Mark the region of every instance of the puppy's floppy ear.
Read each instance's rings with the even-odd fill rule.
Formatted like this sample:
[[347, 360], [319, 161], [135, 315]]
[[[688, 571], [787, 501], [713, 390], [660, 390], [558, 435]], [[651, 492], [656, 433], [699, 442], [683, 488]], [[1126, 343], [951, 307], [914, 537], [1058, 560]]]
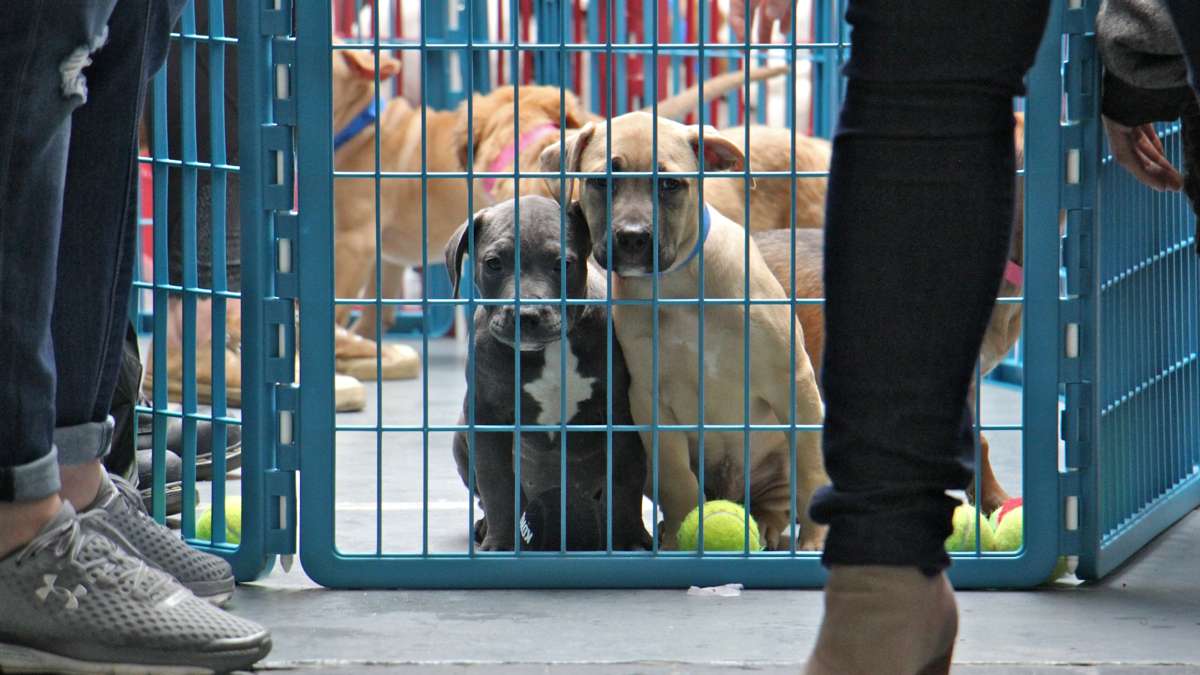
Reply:
[[[565, 162], [559, 167], [563, 157], [561, 143], [553, 143], [545, 148], [540, 155], [541, 171], [557, 173], [561, 170], [568, 172], [580, 172], [581, 157], [583, 152], [593, 139], [596, 127], [594, 123], [588, 122], [577, 132], [572, 134], [568, 133], [565, 140], [566, 150]], [[570, 200], [573, 193], [572, 187], [573, 179], [567, 178], [567, 196], [559, 194], [560, 182], [558, 178], [551, 177], [545, 179], [552, 194], [561, 202], [565, 199]]]
[[592, 249], [592, 241], [590, 228], [583, 209], [579, 201], [574, 201], [567, 207], [568, 231], [573, 240], [579, 242], [581, 257], [580, 263], [586, 264]]
[[[704, 125], [703, 130], [704, 171], [739, 171], [745, 167], [745, 155], [733, 142], [721, 135], [717, 129], [709, 125]], [[699, 157], [700, 149], [701, 125], [692, 125], [687, 128], [686, 136], [695, 154]]]
[[[351, 72], [361, 79], [373, 80], [376, 72], [375, 56], [369, 51], [363, 50], [339, 50], [346, 62], [350, 67]], [[401, 71], [401, 61], [381, 50], [379, 54], [378, 69], [380, 79], [385, 80], [395, 76]]]
[[[479, 236], [485, 226], [489, 209], [485, 208], [475, 213], [472, 217], [459, 226], [447, 243], [444, 251], [447, 269], [453, 289], [452, 298], [457, 297], [459, 292], [463, 260], [469, 251], [471, 237], [470, 232], [474, 231], [476, 246], [479, 242]], [[465, 274], [471, 274], [468, 270]]]

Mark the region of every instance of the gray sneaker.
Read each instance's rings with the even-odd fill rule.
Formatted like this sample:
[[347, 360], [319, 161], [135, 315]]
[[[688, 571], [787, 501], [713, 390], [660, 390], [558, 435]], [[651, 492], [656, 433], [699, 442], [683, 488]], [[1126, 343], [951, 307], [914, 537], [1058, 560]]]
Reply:
[[197, 596], [219, 606], [226, 602], [234, 593], [235, 581], [232, 570], [228, 563], [219, 557], [196, 550], [182, 541], [177, 533], [158, 523], [146, 513], [139, 492], [120, 477], [106, 475], [101, 484], [96, 500], [86, 513], [97, 513], [97, 519], [90, 521], [121, 536], [112, 538], [121, 544], [123, 540], [131, 544], [135, 554], [171, 575]]
[[246, 668], [265, 657], [272, 647], [269, 631], [260, 626], [227, 613], [199, 599], [165, 573], [136, 558], [88, 523], [100, 517], [96, 511], [78, 516], [67, 502], [30, 543], [0, 561], [0, 672], [119, 673], [211, 673]]

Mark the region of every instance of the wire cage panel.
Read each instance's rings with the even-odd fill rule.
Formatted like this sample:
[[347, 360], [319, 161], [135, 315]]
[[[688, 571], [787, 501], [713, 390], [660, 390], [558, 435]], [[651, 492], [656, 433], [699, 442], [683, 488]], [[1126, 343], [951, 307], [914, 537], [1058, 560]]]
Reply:
[[[388, 202], [404, 189], [419, 227], [410, 249], [425, 267], [444, 259], [438, 227], [454, 228], [490, 202], [493, 187], [506, 179], [534, 192], [569, 177], [522, 165], [519, 151], [533, 105], [519, 94], [503, 103], [520, 123], [504, 127], [498, 146], [512, 145], [510, 162], [476, 156], [489, 150], [469, 141], [456, 165], [441, 129], [457, 128], [473, 140], [488, 123], [477, 113], [491, 101], [465, 92], [494, 95], [513, 83], [550, 85], [553, 136], [561, 141], [580, 127], [565, 115], [570, 99], [602, 127], [615, 115], [652, 104], [716, 73], [764, 63], [787, 64], [787, 74], [767, 84], [738, 86], [716, 101], [698, 102], [687, 119], [725, 127], [748, 121], [824, 137], [831, 134], [843, 87], [837, 70], [848, 52], [840, 2], [799, 3], [797, 29], [780, 44], [750, 46], [730, 41], [722, 2], [470, 2], [451, 8], [438, 2], [379, 5], [335, 3], [335, 16], [316, 4], [295, 7], [294, 65], [306, 92], [295, 101], [298, 201], [296, 266], [299, 310], [305, 330], [299, 360], [305, 381], [286, 405], [302, 472], [300, 550], [306, 572], [323, 585], [361, 587], [670, 587], [738, 581], [753, 587], [814, 587], [824, 581], [817, 554], [786, 546], [782, 551], [694, 552], [613, 550], [610, 537], [596, 551], [481, 551], [473, 533], [481, 510], [453, 465], [453, 433], [558, 433], [563, 455], [571, 432], [563, 423], [491, 425], [480, 422], [466, 392], [476, 391], [474, 336], [456, 328], [456, 342], [426, 332], [412, 343], [422, 357], [420, 378], [375, 384], [365, 414], [334, 415], [332, 327], [338, 310], [363, 300], [341, 295], [332, 284], [345, 264], [333, 257], [341, 242], [342, 186], [358, 183], [369, 212], [375, 248], [357, 263], [377, 267], [387, 246]], [[1050, 25], [1025, 101], [1025, 295], [1001, 300], [1028, 313], [1022, 338], [1023, 388], [984, 386], [978, 391], [978, 429], [991, 443], [993, 457], [1005, 457], [1002, 473], [1027, 506], [1023, 549], [956, 553], [952, 577], [958, 587], [1028, 586], [1042, 582], [1053, 566], [1063, 538], [1058, 460], [1060, 268], [1057, 224], [1060, 209], [1064, 22], [1082, 11], [1059, 7]], [[368, 162], [348, 168], [332, 140], [370, 99], [380, 112], [366, 127], [376, 140]], [[464, 286], [457, 300], [422, 288], [418, 298], [376, 294], [375, 305], [418, 305], [422, 313], [459, 306], [470, 315], [491, 302]], [[366, 95], [345, 114], [337, 82], [347, 61], [362, 63]], [[402, 110], [413, 133], [408, 165], [397, 164], [391, 139], [402, 137], [385, 121]], [[821, 180], [825, 170], [765, 172], [750, 167], [745, 178]], [[742, 421], [727, 428], [705, 424], [708, 433], [756, 434], [767, 430]], [[645, 526], [657, 534], [661, 508], [652, 497], [643, 502]], [[787, 421], [769, 430], [800, 438], [818, 427]], [[610, 422], [572, 431], [612, 435], [629, 431]], [[703, 304], [716, 309], [724, 302], [748, 308], [760, 300], [711, 298]], [[661, 424], [647, 429], [655, 437], [692, 426]], [[403, 78], [388, 68], [389, 58], [402, 62]], [[664, 309], [699, 300], [659, 300]], [[606, 339], [608, 361], [615, 338], [610, 325]], [[446, 203], [447, 225], [439, 224], [437, 210]], [[612, 445], [608, 445], [608, 481], [612, 481]], [[821, 299], [788, 300], [795, 308]], [[653, 458], [659, 450], [652, 440], [646, 452]]]
[[[151, 453], [149, 480], [140, 485], [149, 512], [178, 530], [190, 544], [229, 559], [239, 580], [250, 580], [270, 571], [277, 553], [293, 553], [294, 520], [276, 498], [287, 488], [279, 479], [274, 449], [273, 401], [264, 398], [268, 380], [263, 370], [267, 326], [258, 322], [270, 288], [272, 260], [263, 247], [262, 173], [256, 163], [240, 161], [261, 152], [263, 123], [272, 119], [266, 93], [266, 37], [259, 32], [261, 15], [252, 4], [226, 0], [189, 2], [172, 37], [167, 66], [154, 77], [142, 123], [139, 190], [140, 218], [131, 312], [145, 369], [132, 442]], [[182, 459], [181, 475], [168, 477], [169, 455]]]

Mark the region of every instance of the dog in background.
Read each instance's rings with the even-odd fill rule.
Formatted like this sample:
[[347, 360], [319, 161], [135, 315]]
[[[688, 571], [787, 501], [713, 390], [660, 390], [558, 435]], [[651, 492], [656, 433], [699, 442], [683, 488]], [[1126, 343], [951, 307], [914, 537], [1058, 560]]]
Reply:
[[[611, 364], [606, 357], [608, 315], [604, 304], [570, 305], [563, 311], [557, 302], [565, 286], [567, 298], [605, 299], [605, 279], [590, 260], [591, 239], [585, 223], [574, 216], [566, 226], [566, 241], [560, 241], [561, 206], [556, 202], [534, 195], [519, 199], [520, 239], [515, 235], [517, 213], [512, 200], [479, 211], [456, 231], [445, 248], [445, 259], [457, 293], [460, 267], [474, 237], [473, 278], [479, 298], [514, 299], [518, 274], [522, 306], [481, 304], [475, 311], [474, 390], [467, 393], [460, 422], [465, 425], [472, 393], [475, 397], [475, 423], [486, 425], [510, 425], [516, 423], [515, 380], [520, 382], [520, 422], [524, 425], [631, 425], [628, 397], [629, 377], [620, 345], [613, 343]], [[475, 528], [483, 551], [514, 549], [514, 447], [513, 432], [474, 432], [474, 482], [486, 516]], [[641, 520], [642, 489], [646, 478], [646, 455], [640, 436], [634, 432], [612, 432], [612, 475], [613, 549], [649, 549], [652, 541]], [[607, 475], [606, 432], [567, 431], [567, 503], [590, 499], [606, 503]], [[558, 432], [530, 431], [520, 433], [522, 512], [526, 501], [560, 486], [561, 448]], [[469, 434], [459, 431], [454, 436], [454, 455], [461, 479], [469, 487]], [[605, 414], [611, 387], [612, 420]], [[521, 352], [520, 372], [516, 372], [515, 349]], [[516, 250], [520, 250], [520, 268], [516, 267]]]
[[[787, 295], [751, 240], [747, 252], [745, 230], [715, 207], [697, 205], [698, 178], [624, 177], [620, 173], [652, 170], [652, 115], [635, 112], [615, 118], [610, 125], [587, 124], [566, 145], [560, 159], [568, 172], [613, 172], [612, 185], [603, 177], [584, 180], [571, 216], [589, 223], [595, 260], [615, 274], [612, 296], [620, 300], [653, 298], [654, 252], [658, 252], [658, 293], [661, 298], [701, 298], [700, 252], [703, 256], [703, 297], [707, 299], [785, 299]], [[786, 304], [712, 304], [701, 310], [690, 304], [650, 306], [646, 304], [614, 306], [614, 327], [630, 368], [630, 410], [638, 425], [716, 425], [821, 423], [823, 408], [814, 373], [806, 353], [798, 349], [794, 372], [789, 361], [789, 344], [804, 344], [804, 336]], [[743, 501], [747, 471], [750, 485], [749, 509], [761, 527], [765, 545], [773, 550], [791, 547], [784, 536], [795, 520], [801, 523], [800, 548], [817, 549], [823, 544], [825, 530], [808, 519], [807, 505], [815, 489], [826, 482], [818, 432], [797, 433], [796, 514], [790, 512], [789, 437], [778, 430], [750, 432], [749, 465], [745, 464], [743, 430], [708, 430], [704, 434], [704, 498]], [[659, 431], [659, 496], [663, 511], [662, 546], [674, 549], [681, 520], [699, 504], [699, 431]], [[659, 118], [657, 158], [661, 172], [696, 172], [699, 167], [701, 128]], [[746, 162], [739, 145], [709, 127], [704, 132], [703, 154], [706, 170], [739, 172]], [[551, 145], [541, 156], [544, 169], [558, 170], [560, 145]], [[656, 188], [659, 205], [657, 234], [651, 223]], [[658, 353], [660, 382], [653, 382], [653, 354]], [[652, 432], [643, 432], [644, 443], [649, 447]], [[608, 213], [607, 196], [611, 190], [612, 212]], [[747, 310], [751, 329], [744, 330]], [[706, 392], [702, 408], [697, 394]], [[655, 311], [659, 330], [655, 342]], [[611, 162], [605, 153], [611, 143]]]

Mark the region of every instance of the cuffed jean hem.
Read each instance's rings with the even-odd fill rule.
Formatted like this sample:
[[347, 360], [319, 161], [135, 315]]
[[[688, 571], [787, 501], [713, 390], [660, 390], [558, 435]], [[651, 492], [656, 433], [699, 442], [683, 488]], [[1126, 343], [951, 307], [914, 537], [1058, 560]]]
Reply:
[[7, 467], [0, 467], [0, 502], [28, 502], [41, 500], [58, 493], [61, 487], [57, 451], [52, 447], [48, 453], [37, 459], [22, 465]]
[[64, 427], [59, 427], [54, 430], [54, 443], [57, 448], [59, 463], [70, 466], [83, 464], [103, 458], [107, 453], [111, 445], [115, 422], [113, 416], [108, 416], [104, 422], [93, 422]]

